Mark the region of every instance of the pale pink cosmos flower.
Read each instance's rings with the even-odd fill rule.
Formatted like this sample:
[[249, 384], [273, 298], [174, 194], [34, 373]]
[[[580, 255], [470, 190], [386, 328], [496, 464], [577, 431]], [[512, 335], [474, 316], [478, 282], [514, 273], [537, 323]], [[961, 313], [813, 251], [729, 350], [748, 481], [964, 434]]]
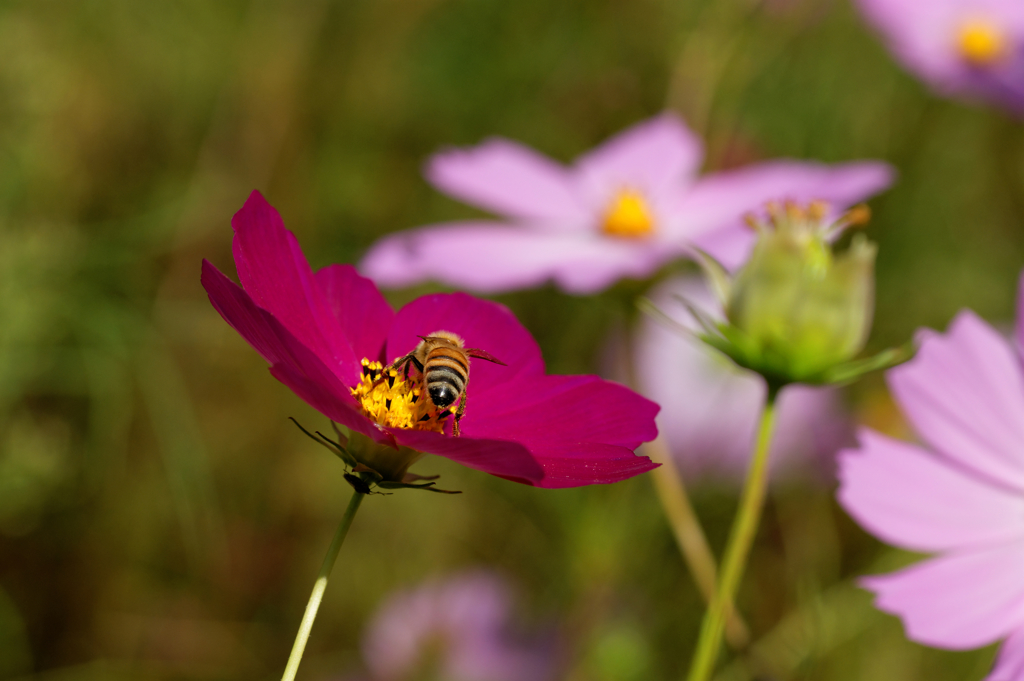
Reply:
[[624, 277], [646, 278], [667, 262], [690, 253], [694, 244], [705, 249], [728, 266], [741, 263], [753, 242], [753, 235], [741, 223], [743, 214], [771, 200], [825, 200], [841, 208], [871, 196], [889, 185], [894, 175], [888, 165], [876, 161], [833, 165], [785, 160], [762, 163], [736, 170], [698, 176], [704, 153], [700, 140], [674, 115], [665, 113], [624, 131], [566, 167], [516, 142], [494, 137], [473, 148], [444, 150], [429, 161], [426, 172], [429, 181], [447, 194], [498, 215], [503, 221], [475, 220], [434, 225], [389, 235], [373, 246], [358, 267], [384, 287], [406, 286], [429, 280], [488, 293], [532, 287], [551, 279], [565, 291], [578, 294], [596, 293]]
[[[747, 472], [759, 413], [764, 404], [766, 388], [763, 378], [738, 367], [732, 361], [682, 329], [669, 327], [664, 321], [644, 315], [631, 347], [639, 392], [663, 406], [657, 418], [658, 425], [685, 479], [713, 479], [739, 484]], [[836, 389], [793, 385], [784, 389], [779, 398], [777, 427], [773, 440], [772, 473], [822, 480], [831, 472], [833, 454], [851, 440], [852, 431]], [[701, 329], [682, 301], [686, 300], [714, 319], [725, 318], [714, 297], [699, 275], [673, 278], [658, 286], [649, 296], [656, 307], [673, 320], [696, 335]]]
[[476, 570], [431, 580], [417, 587], [394, 594], [382, 605], [367, 628], [362, 647], [364, 660], [373, 681], [411, 681], [422, 677], [425, 672], [445, 681], [548, 681], [554, 678], [557, 665], [557, 643], [551, 636], [524, 638], [512, 628], [512, 593], [506, 581], [491, 572]]
[[938, 554], [897, 573], [866, 578], [861, 583], [877, 595], [876, 606], [902, 618], [909, 639], [940, 648], [970, 649], [1005, 639], [988, 681], [1024, 681], [1024, 367], [1020, 351], [1024, 335], [1024, 277], [1021, 281], [1016, 342], [1012, 344], [970, 311], [960, 312], [944, 335], [927, 329], [919, 334], [920, 349], [915, 359], [886, 373], [891, 390], [925, 446], [898, 441], [865, 428], [860, 434], [861, 449], [844, 451], [839, 457], [839, 502], [865, 528], [886, 542], [914, 551]]
[[866, 17], [884, 34], [890, 48], [907, 68], [926, 81], [939, 93], [948, 96], [965, 96], [994, 102], [1024, 116], [1024, 3], [1019, 0], [857, 0]]

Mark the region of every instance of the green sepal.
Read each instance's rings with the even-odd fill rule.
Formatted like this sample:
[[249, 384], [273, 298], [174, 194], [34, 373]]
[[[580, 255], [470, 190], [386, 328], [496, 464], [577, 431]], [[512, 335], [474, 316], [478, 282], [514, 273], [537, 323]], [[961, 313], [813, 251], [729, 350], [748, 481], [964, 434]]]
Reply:
[[353, 488], [357, 493], [364, 494], [372, 494], [372, 489], [369, 484], [359, 476], [349, 473], [345, 473], [343, 477]]
[[402, 478], [401, 482], [406, 483], [412, 483], [422, 481], [431, 481], [439, 479], [440, 475], [437, 474], [428, 476], [419, 475], [408, 471]]
[[346, 448], [339, 443], [331, 440], [318, 431], [315, 435], [306, 429], [293, 417], [288, 417], [301, 431], [314, 441], [326, 448], [341, 459], [347, 465], [354, 468], [357, 464], [356, 459], [350, 454]]
[[891, 368], [912, 358], [917, 350], [912, 341], [901, 346], [884, 350], [870, 357], [843, 363], [835, 366], [825, 372], [825, 383], [833, 385], [840, 385], [849, 383], [870, 372]]
[[697, 261], [703, 272], [709, 287], [722, 308], [727, 309], [732, 293], [732, 277], [724, 265], [708, 253], [698, 248], [692, 248], [698, 257]]
[[419, 484], [414, 484], [401, 482], [385, 481], [377, 482], [377, 486], [384, 489], [416, 489], [445, 494], [461, 494], [461, 491], [444, 490], [435, 487], [436, 482], [430, 482]]
[[698, 338], [706, 344], [724, 354], [739, 366], [762, 375], [775, 391], [791, 383], [798, 383], [815, 386], [848, 384], [871, 372], [890, 368], [908, 360], [913, 356], [915, 349], [913, 343], [885, 350], [870, 357], [843, 362], [824, 369], [809, 372], [795, 370], [788, 358], [770, 348], [760, 348], [752, 338], [736, 327], [727, 323], [719, 323], [715, 333], [700, 334]]
[[364, 478], [375, 484], [383, 480], [383, 476], [380, 473], [366, 465], [361, 463], [358, 463], [353, 466], [353, 472], [360, 474]]
[[692, 330], [666, 314], [659, 308], [648, 298], [643, 297], [638, 297], [635, 302], [636, 307], [642, 312], [653, 318], [667, 327], [680, 333], [685, 336], [693, 336], [694, 334]]

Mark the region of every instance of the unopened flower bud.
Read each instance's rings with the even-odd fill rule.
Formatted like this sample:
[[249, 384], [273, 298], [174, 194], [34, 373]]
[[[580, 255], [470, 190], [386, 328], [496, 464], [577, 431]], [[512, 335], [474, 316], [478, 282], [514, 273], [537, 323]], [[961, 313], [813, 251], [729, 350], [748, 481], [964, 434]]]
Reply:
[[836, 252], [831, 244], [844, 228], [866, 223], [870, 214], [866, 206], [855, 207], [830, 224], [825, 222], [828, 206], [817, 201], [805, 207], [792, 202], [767, 204], [767, 221], [748, 215], [746, 221], [759, 235], [749, 261], [733, 276], [709, 254], [698, 251], [708, 282], [726, 314], [724, 323], [686, 303], [703, 329], [700, 339], [727, 355], [740, 366], [761, 373], [773, 391], [793, 382], [817, 385], [849, 382], [870, 371], [889, 367], [906, 360], [912, 353], [912, 345], [889, 349], [867, 358], [852, 359], [864, 347], [873, 316], [875, 246], [859, 233], [845, 250]]
[[851, 358], [862, 349], [870, 328], [873, 311], [873, 275], [876, 246], [858, 234], [845, 252], [834, 253], [828, 238], [854, 221], [863, 221], [862, 209], [855, 209], [831, 226], [823, 222], [825, 207], [815, 203], [805, 208], [789, 202], [783, 206], [770, 205], [768, 222], [756, 222], [759, 237], [750, 259], [732, 283], [726, 303], [726, 314], [730, 323], [745, 334], [765, 359], [782, 373], [798, 381]]

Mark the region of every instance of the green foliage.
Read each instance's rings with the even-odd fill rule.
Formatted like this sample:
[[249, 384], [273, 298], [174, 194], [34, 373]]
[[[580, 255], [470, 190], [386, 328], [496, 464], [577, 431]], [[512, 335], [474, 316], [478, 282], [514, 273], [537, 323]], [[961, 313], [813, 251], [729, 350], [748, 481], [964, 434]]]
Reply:
[[[878, 246], [876, 324], [866, 354], [901, 343], [920, 325], [942, 326], [964, 305], [994, 320], [1009, 319], [1024, 246], [1024, 128], [994, 111], [936, 99], [895, 64], [846, 3], [823, 0], [569, 0], [356, 0], [176, 2], [13, 0], [0, 3], [0, 595], [0, 676], [27, 679], [253, 679], [279, 674], [325, 545], [349, 495], [344, 463], [312, 446], [285, 418], [292, 414], [315, 431], [329, 424], [269, 376], [263, 363], [212, 310], [198, 282], [201, 257], [231, 273], [229, 218], [255, 188], [279, 208], [315, 266], [355, 261], [378, 236], [420, 224], [480, 215], [430, 190], [419, 173], [426, 156], [444, 144], [472, 144], [491, 134], [517, 138], [566, 161], [622, 127], [669, 106], [681, 112], [707, 141], [709, 171], [775, 156], [840, 161], [874, 156], [897, 165], [901, 181], [878, 201], [868, 235]], [[703, 609], [646, 479], [581, 490], [536, 491], [428, 457], [414, 468], [441, 475], [458, 496], [399, 493], [368, 498], [343, 550], [303, 665], [306, 678], [332, 678], [358, 667], [359, 632], [388, 591], [461, 566], [490, 565], [520, 583], [525, 620], [566, 622], [566, 680], [680, 677]], [[870, 570], [885, 550], [843, 517], [817, 481], [776, 491], [740, 599], [773, 678], [848, 681], [862, 678], [941, 681], [981, 676], [992, 652], [944, 653], [908, 644], [896, 622], [871, 610], [849, 579]], [[552, 372], [598, 372], [607, 332], [627, 326], [646, 283], [624, 282], [600, 298], [573, 298], [549, 288], [501, 296], [536, 334]], [[732, 488], [697, 487], [694, 504], [719, 550], [736, 500]], [[867, 382], [849, 397], [861, 419], [901, 430], [880, 382]], [[754, 678], [749, 655], [727, 662], [721, 678]], [[396, 305], [435, 287], [391, 293]]]

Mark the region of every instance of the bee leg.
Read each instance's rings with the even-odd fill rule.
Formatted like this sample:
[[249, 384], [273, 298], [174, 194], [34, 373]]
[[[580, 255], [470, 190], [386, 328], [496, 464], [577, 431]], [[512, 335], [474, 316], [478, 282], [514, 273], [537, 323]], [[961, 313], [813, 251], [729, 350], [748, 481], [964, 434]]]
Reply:
[[466, 408], [467, 394], [464, 390], [460, 402], [453, 421], [453, 436], [456, 437], [460, 436], [459, 422], [464, 414]]
[[415, 365], [418, 371], [422, 374], [424, 368], [422, 363], [411, 354], [402, 359], [408, 361], [405, 361], [404, 373], [404, 377], [407, 381], [409, 377], [409, 369], [411, 365]]
[[389, 378], [389, 372], [394, 369], [396, 370], [401, 368], [405, 365], [406, 369], [410, 361], [415, 361], [415, 358], [410, 354], [398, 359], [393, 363], [384, 367], [381, 371], [377, 379], [372, 383], [371, 388], [375, 387]]

